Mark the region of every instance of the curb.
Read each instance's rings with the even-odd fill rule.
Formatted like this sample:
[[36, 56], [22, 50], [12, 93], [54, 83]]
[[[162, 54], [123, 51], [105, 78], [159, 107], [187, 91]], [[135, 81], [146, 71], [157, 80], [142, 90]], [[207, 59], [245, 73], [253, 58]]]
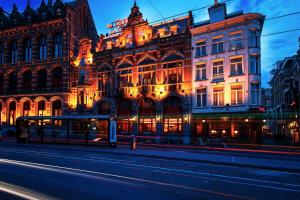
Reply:
[[[134, 156], [148, 158], [153, 158], [158, 159], [182, 161], [189, 162], [204, 163], [218, 165], [234, 167], [240, 167], [257, 169], [266, 170], [270, 170], [283, 172], [300, 173], [300, 169], [293, 169], [284, 167], [266, 166], [250, 164], [241, 163], [229, 162], [215, 161], [202, 159], [182, 158], [168, 156], [148, 155], [136, 153], [117, 152], [113, 151], [106, 151], [99, 149], [100, 150], [88, 149], [82, 149], [84, 148], [76, 149], [69, 148], [63, 147], [55, 148], [48, 146], [50, 145], [46, 146], [30, 145], [32, 147], [36, 147], [46, 149], [54, 149], [65, 150], [80, 151], [98, 153], [102, 153], [114, 155], [119, 154], [119, 155]], [[17, 146], [14, 144], [3, 144], [9, 146], [13, 147]], [[20, 145], [18, 146], [24, 147], [29, 146], [27, 145]]]

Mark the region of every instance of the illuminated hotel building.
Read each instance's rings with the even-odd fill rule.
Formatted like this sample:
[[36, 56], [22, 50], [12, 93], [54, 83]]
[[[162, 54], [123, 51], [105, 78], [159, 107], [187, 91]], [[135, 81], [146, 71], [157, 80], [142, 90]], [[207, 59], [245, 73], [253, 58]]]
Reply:
[[[64, 3], [60, 0], [48, 0], [47, 6], [43, 0], [39, 9], [33, 10], [28, 3], [24, 12], [20, 13], [15, 5], [11, 14], [6, 13], [0, 8], [0, 120], [3, 127], [13, 126], [18, 116], [59, 116], [107, 115], [117, 119], [117, 133], [121, 135], [165, 136], [175, 139], [181, 143], [190, 143], [193, 136], [203, 136], [205, 131], [225, 131], [232, 134], [241, 130], [240, 121], [228, 121], [228, 113], [247, 113], [261, 105], [260, 39], [264, 18], [261, 14], [248, 14], [236, 13], [227, 15], [225, 4], [217, 4], [209, 9], [210, 21], [194, 24], [192, 12], [182, 17], [151, 25], [144, 18], [135, 1], [127, 19], [116, 22], [119, 30], [106, 35], [97, 35], [95, 26], [87, 0], [80, 0]], [[215, 122], [207, 115], [219, 113], [224, 117]], [[99, 127], [100, 131], [107, 132], [107, 123], [103, 122]], [[108, 28], [115, 28], [112, 23]]]
[[[193, 24], [191, 31], [192, 35], [193, 77], [193, 91], [192, 104], [194, 132], [196, 136], [219, 135], [225, 135], [230, 137], [234, 137], [256, 131], [258, 134], [261, 130], [261, 122], [264, 119], [255, 119], [254, 112], [259, 112], [261, 105], [261, 54], [260, 41], [264, 20], [264, 16], [260, 14], [254, 13], [243, 14], [243, 12], [238, 12], [227, 15], [226, 8], [226, 4], [220, 3], [216, 3], [213, 7], [209, 8], [209, 20]], [[251, 127], [252, 131], [248, 131]]]

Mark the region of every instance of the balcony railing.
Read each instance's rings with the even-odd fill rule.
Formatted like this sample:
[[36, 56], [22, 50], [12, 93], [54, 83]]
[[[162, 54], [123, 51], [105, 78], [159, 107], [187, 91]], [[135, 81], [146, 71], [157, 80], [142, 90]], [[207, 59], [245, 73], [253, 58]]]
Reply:
[[223, 82], [224, 80], [224, 74], [223, 73], [221, 74], [213, 74], [212, 78], [212, 82]]

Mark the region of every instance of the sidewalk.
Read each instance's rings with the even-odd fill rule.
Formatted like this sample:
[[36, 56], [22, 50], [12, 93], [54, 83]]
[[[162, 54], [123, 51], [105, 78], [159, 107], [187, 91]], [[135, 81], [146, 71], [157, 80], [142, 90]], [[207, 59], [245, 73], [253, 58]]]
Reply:
[[216, 153], [202, 151], [196, 152], [191, 152], [180, 150], [170, 150], [148, 149], [140, 149], [132, 150], [126, 146], [119, 146], [116, 148], [101, 147], [93, 146], [67, 145], [37, 144], [20, 144], [22, 145], [11, 143], [0, 143], [0, 147], [27, 147], [29, 151], [31, 147], [32, 148], [51, 149], [62, 150], [83, 151], [87, 152], [100, 153], [113, 154], [144, 157], [162, 159], [182, 161], [199, 162], [211, 164], [223, 165], [232, 166], [243, 167], [258, 168], [260, 169], [271, 170], [293, 172], [300, 173], [300, 160], [294, 160], [284, 159], [284, 160], [273, 158], [265, 158], [261, 157], [257, 158], [256, 157], [238, 154], [239, 155], [226, 155], [215, 152]]

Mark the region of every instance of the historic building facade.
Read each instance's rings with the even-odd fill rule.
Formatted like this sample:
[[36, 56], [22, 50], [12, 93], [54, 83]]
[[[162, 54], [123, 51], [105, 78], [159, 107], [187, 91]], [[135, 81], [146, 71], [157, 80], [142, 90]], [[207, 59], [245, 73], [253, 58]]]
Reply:
[[76, 87], [72, 89], [73, 105], [77, 105], [77, 108], [74, 107], [74, 113], [81, 110], [81, 112], [92, 113], [98, 115], [108, 114], [117, 118], [117, 130], [118, 134], [136, 134], [150, 136], [156, 136], [167, 135], [174, 136], [183, 142], [188, 143], [190, 136], [191, 104], [191, 44], [190, 45], [191, 36], [189, 31], [192, 24], [192, 18], [191, 14], [183, 17], [158, 24], [151, 25], [145, 20], [136, 3], [135, 2], [127, 21], [126, 25], [122, 28], [121, 32], [110, 35], [101, 35], [97, 44], [95, 54], [90, 54], [91, 42], [87, 39], [82, 41], [80, 53], [73, 63], [78, 70], [78, 82]]
[[216, 2], [214, 6], [208, 9], [210, 19], [206, 21], [194, 24], [191, 30], [192, 36], [193, 77], [192, 108], [194, 119], [193, 123], [194, 127], [193, 131], [197, 136], [218, 135], [233, 137], [241, 136], [243, 133], [247, 136], [251, 133], [260, 133], [262, 125], [262, 120], [256, 120], [251, 113], [259, 111], [262, 104], [261, 99], [261, 61], [260, 38], [264, 22], [264, 16], [257, 13], [250, 13], [244, 14], [241, 12], [227, 14], [226, 8], [226, 4]]
[[[136, 134], [155, 138], [166, 136], [182, 143], [190, 143], [192, 138], [221, 132], [231, 136], [237, 136], [243, 128], [252, 129], [249, 123], [244, 127], [241, 122], [255, 121], [249, 115], [261, 106], [260, 37], [265, 17], [259, 14], [226, 13], [226, 5], [217, 3], [209, 9], [210, 21], [194, 23], [191, 11], [185, 16], [155, 24], [150, 24], [144, 18], [135, 1], [128, 17], [119, 31], [110, 34], [98, 36], [87, 0], [78, 0], [67, 3], [57, 0], [54, 3], [50, 0], [46, 3], [42, 0], [41, 6], [35, 11], [28, 4], [24, 12], [20, 13], [15, 5], [10, 15], [0, 9], [0, 120], [2, 126], [13, 126], [18, 116], [51, 116], [106, 115], [117, 120], [117, 133], [127, 135]], [[109, 128], [107, 122], [101, 122], [98, 128], [104, 132]], [[243, 116], [232, 120], [228, 114], [247, 114], [247, 119]], [[212, 116], [222, 116], [215, 122]]]
[[[274, 137], [280, 139], [286, 138], [289, 143], [294, 144], [299, 144], [300, 140], [299, 129], [299, 117], [300, 87], [300, 46], [299, 44], [299, 49], [296, 55], [288, 57], [281, 61], [278, 61], [274, 66], [274, 68], [271, 72], [271, 79], [270, 84], [272, 87], [272, 103], [273, 125], [273, 129]], [[300, 44], [300, 38], [298, 43]]]
[[90, 10], [86, 0], [77, 0], [76, 2], [64, 3], [60, 0], [46, 2], [42, 0], [40, 7], [35, 10], [31, 7], [29, 1], [24, 12], [19, 12], [17, 6], [13, 4], [13, 9], [11, 13], [7, 13], [0, 7], [0, 120], [1, 126], [13, 126], [16, 122], [16, 118], [23, 116], [54, 116], [67, 114], [69, 109], [70, 93], [72, 86], [73, 73], [71, 67], [71, 62], [74, 54], [78, 53], [79, 40], [84, 37], [88, 37], [95, 42], [97, 41], [97, 34]]

